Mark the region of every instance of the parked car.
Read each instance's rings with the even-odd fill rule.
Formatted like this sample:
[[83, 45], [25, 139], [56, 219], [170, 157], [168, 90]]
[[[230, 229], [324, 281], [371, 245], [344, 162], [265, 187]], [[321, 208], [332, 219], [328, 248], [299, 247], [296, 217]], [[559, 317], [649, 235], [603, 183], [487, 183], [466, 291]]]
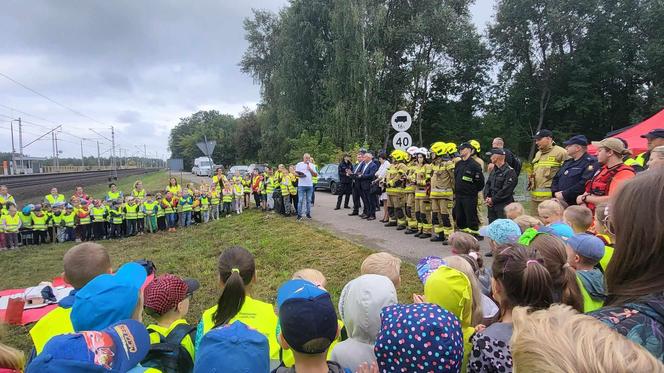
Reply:
[[247, 171], [250, 175], [256, 169], [261, 174], [264, 172], [268, 165], [266, 164], [250, 164]]
[[194, 160], [194, 165], [191, 172], [197, 176], [211, 176], [214, 168], [214, 164], [210, 160], [210, 158], [206, 157], [199, 157]]
[[331, 193], [336, 195], [338, 192], [338, 188], [340, 181], [338, 173], [338, 164], [327, 164], [322, 167], [319, 171], [318, 185], [316, 185], [316, 189], [329, 190]]
[[239, 171], [241, 176], [243, 176], [248, 173], [249, 167], [245, 165], [235, 165], [230, 168], [227, 174], [227, 178], [232, 178], [235, 174], [236, 171]]

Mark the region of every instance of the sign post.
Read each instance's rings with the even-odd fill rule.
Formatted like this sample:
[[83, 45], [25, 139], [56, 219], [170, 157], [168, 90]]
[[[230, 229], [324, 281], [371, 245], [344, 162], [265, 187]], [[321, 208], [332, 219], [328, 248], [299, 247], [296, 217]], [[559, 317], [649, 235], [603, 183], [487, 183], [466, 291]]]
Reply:
[[398, 132], [393, 136], [392, 144], [395, 149], [405, 150], [413, 145], [412, 139], [410, 135], [407, 131], [412, 125], [412, 117], [408, 112], [404, 111], [397, 111], [392, 115], [391, 120], [391, 126]]

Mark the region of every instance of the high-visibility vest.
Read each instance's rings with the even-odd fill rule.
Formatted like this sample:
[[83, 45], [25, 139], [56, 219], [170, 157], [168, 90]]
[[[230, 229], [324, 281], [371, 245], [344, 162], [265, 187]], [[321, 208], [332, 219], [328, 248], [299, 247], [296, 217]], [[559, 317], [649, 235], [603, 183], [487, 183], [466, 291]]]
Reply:
[[274, 191], [275, 187], [274, 182], [274, 177], [272, 176], [268, 176], [266, 179], [266, 193], [267, 195], [271, 195]]
[[33, 212], [32, 214], [31, 212], [32, 222], [32, 226], [33, 230], [40, 231], [45, 231], [47, 228], [47, 223], [48, 217], [44, 214], [41, 215], [43, 216], [38, 216]]
[[63, 194], [58, 194], [55, 198], [52, 194], [48, 194], [45, 196], [45, 200], [51, 205], [53, 205], [58, 202], [65, 202], [65, 198]]
[[207, 196], [202, 196], [200, 199], [200, 205], [203, 210], [208, 210], [209, 208], [210, 202]]
[[5, 196], [0, 195], [0, 204], [5, 205], [6, 205], [7, 202], [10, 202], [15, 203], [15, 200], [13, 196], [9, 194], [8, 194]]
[[163, 217], [165, 216], [165, 212], [161, 205], [162, 204], [157, 203], [157, 215], [156, 213], [157, 218]]
[[[256, 300], [249, 296], [245, 296], [245, 300], [240, 310], [236, 316], [227, 323], [230, 324], [238, 320], [267, 337], [269, 343], [270, 357], [271, 360], [279, 360], [279, 345], [276, 338], [277, 317], [271, 304]], [[214, 321], [213, 317], [217, 310], [216, 305], [204, 311], [198, 327], [196, 340], [199, 342], [205, 334], [214, 328]]]
[[60, 214], [56, 215], [55, 213], [51, 215], [51, 226], [55, 227], [59, 227], [62, 225], [63, 217], [63, 213], [61, 212]]
[[170, 201], [165, 198], [163, 198], [162, 201], [162, 206], [165, 214], [170, 214], [175, 213], [175, 211], [172, 205], [173, 201], [176, 198], [171, 199]]
[[193, 201], [192, 208], [193, 211], [196, 212], [200, 212], [201, 210], [200, 201], [200, 197], [195, 197]]
[[215, 191], [214, 190], [211, 194], [210, 201], [211, 205], [215, 206], [218, 205], [219, 205], [220, 201], [219, 194]]
[[167, 188], [167, 191], [172, 193], [174, 196], [178, 194], [177, 193], [181, 191], [181, 186], [179, 185], [171, 186], [170, 184]]
[[[312, 176], [312, 182], [315, 186], [318, 182], [319, 175], [318, 177], [318, 175], [316, 176]], [[312, 167], [317, 174], [318, 174], [318, 170], [316, 165], [314, 164], [313, 163]]]
[[577, 276], [577, 282], [581, 292], [583, 299], [584, 303], [583, 312], [588, 313], [596, 310], [604, 306], [604, 300], [599, 300], [592, 298], [585, 288], [582, 283]]
[[[81, 208], [80, 208], [78, 213], [76, 214], [79, 215], [79, 224], [82, 225], [87, 225], [91, 223], [91, 218], [89, 210], [85, 210]], [[83, 212], [87, 214], [81, 217], [79, 214], [81, 213], [79, 212]]]
[[122, 196], [122, 192], [118, 191], [119, 192], [115, 192], [109, 191], [107, 194], [107, 200], [116, 200], [121, 198]]
[[75, 217], [76, 213], [73, 211], [68, 214], [66, 213], [63, 214], [63, 220], [65, 227], [70, 228], [74, 227], [75, 225]]
[[5, 224], [5, 232], [10, 233], [14, 233], [18, 232], [19, 227], [19, 223], [21, 220], [18, 214], [18, 213], [13, 216], [9, 215], [4, 215], [3, 217]]
[[187, 198], [182, 198], [180, 201], [179, 206], [181, 206], [183, 212], [188, 212], [192, 210], [192, 203], [189, 202], [191, 197]]
[[[147, 215], [153, 215], [155, 214], [154, 210], [155, 206], [159, 205], [154, 201], [150, 203], [148, 202], [143, 202], [143, 204], [146, 216]], [[157, 213], [158, 215], [158, 210]]]
[[145, 189], [139, 191], [135, 189], [132, 190], [132, 195], [133, 197], [143, 199], [145, 196]]
[[64, 308], [58, 306], [41, 318], [32, 328], [29, 332], [35, 347], [36, 354], [40, 354], [48, 341], [55, 336], [65, 334], [74, 333], [74, 329], [70, 317], [72, 308]]
[[127, 204], [125, 207], [125, 219], [128, 220], [136, 220], [138, 217], [138, 205], [131, 205]]
[[32, 227], [32, 215], [31, 213], [26, 215], [21, 211], [16, 214], [19, 215], [19, 216], [22, 222], [22, 227], [24, 228], [31, 229]]
[[229, 203], [232, 202], [233, 198], [233, 193], [230, 191], [224, 190], [223, 198], [223, 202], [225, 203]]
[[93, 222], [103, 222], [105, 218], [106, 210], [106, 208], [102, 206], [103, 207], [93, 207], [91, 213]]
[[240, 183], [234, 184], [233, 189], [234, 187], [234, 195], [239, 195], [243, 194], [244, 190], [242, 185], [241, 182]]
[[119, 225], [123, 223], [123, 214], [122, 210], [119, 206], [116, 210], [111, 209], [110, 211], [111, 219], [111, 223], [115, 225]]

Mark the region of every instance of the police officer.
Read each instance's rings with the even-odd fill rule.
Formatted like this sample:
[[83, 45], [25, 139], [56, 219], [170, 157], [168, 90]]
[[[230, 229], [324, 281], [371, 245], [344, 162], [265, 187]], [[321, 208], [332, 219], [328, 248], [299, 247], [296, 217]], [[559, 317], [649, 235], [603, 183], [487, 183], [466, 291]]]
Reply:
[[575, 205], [577, 197], [584, 192], [586, 182], [590, 179], [599, 168], [599, 164], [596, 158], [587, 153], [588, 139], [583, 135], [577, 135], [572, 137], [563, 143], [568, 154], [571, 158], [565, 161], [560, 169], [556, 174], [553, 179], [551, 188], [555, 198], [567, 205]]
[[539, 150], [538, 151], [532, 161], [533, 169], [532, 174], [529, 175], [528, 188], [530, 192], [532, 201], [535, 202], [535, 208], [542, 201], [552, 198], [551, 186], [553, 178], [561, 167], [563, 162], [568, 159], [567, 152], [561, 147], [554, 144], [552, 131], [546, 129], [542, 129], [537, 132], [533, 138]]
[[657, 128], [641, 136], [642, 138], [646, 138], [647, 140], [648, 151], [647, 151], [636, 156], [636, 157], [627, 159], [624, 163], [632, 167], [636, 172], [640, 172], [648, 168], [647, 164], [651, 155], [652, 150], [656, 147], [664, 145], [664, 128]]
[[488, 219], [490, 223], [499, 218], [505, 218], [504, 207], [510, 203], [514, 202], [513, 194], [516, 186], [518, 177], [515, 170], [506, 162], [506, 150], [499, 148], [493, 148], [491, 151], [486, 153], [490, 158], [491, 162], [494, 166], [484, 187], [485, 202], [488, 208]]
[[481, 166], [472, 157], [476, 149], [470, 144], [466, 142], [459, 145], [461, 159], [456, 163], [454, 172], [455, 178], [454, 198], [455, 202], [453, 212], [458, 230], [475, 235], [479, 240], [479, 219], [477, 211], [477, 205], [478, 193], [484, 188], [484, 178]]
[[339, 210], [341, 207], [341, 203], [345, 196], [344, 208], [349, 209], [349, 201], [351, 194], [352, 179], [350, 177], [351, 172], [352, 174], [353, 167], [350, 154], [344, 153], [342, 162], [338, 165], [338, 175], [340, 180], [336, 208], [335, 206], [335, 210]]

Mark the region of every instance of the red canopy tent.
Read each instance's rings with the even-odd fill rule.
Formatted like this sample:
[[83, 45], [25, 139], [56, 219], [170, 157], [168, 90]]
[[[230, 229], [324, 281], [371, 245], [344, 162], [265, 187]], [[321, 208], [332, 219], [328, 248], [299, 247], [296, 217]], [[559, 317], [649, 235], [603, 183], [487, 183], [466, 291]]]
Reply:
[[[639, 137], [657, 128], [664, 128], [664, 110], [661, 111], [640, 123], [617, 130], [608, 134], [611, 137], [620, 138], [627, 141], [630, 150], [636, 155], [641, 153], [647, 151], [647, 139]], [[596, 150], [591, 144], [588, 149], [590, 154], [596, 154]]]

